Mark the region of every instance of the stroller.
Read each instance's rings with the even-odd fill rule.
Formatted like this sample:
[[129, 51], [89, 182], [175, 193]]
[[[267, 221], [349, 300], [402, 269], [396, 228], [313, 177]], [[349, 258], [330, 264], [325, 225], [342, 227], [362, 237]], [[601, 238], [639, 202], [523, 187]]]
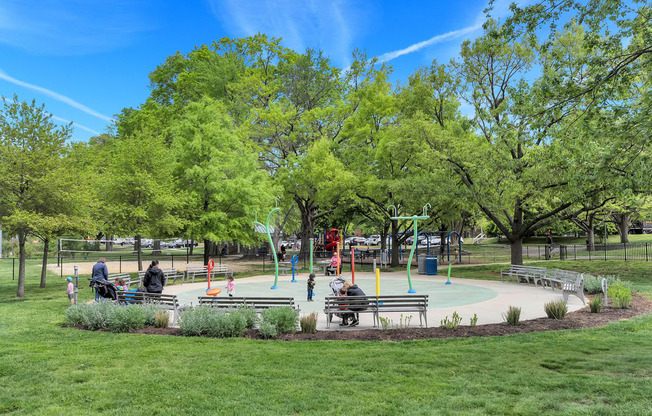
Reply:
[[[343, 286], [346, 281], [342, 276], [335, 276], [329, 284], [334, 296], [341, 296], [340, 294], [340, 290]], [[343, 314], [334, 314], [341, 319]]]
[[98, 279], [94, 280], [90, 280], [89, 286], [97, 291], [101, 297], [106, 299], [117, 300], [117, 292], [116, 294], [117, 289], [114, 283], [104, 279]]

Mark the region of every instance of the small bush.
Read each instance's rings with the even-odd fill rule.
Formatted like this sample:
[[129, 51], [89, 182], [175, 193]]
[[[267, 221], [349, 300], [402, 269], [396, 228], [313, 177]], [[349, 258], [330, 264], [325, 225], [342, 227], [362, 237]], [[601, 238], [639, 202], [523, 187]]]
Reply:
[[181, 313], [179, 321], [181, 331], [183, 335], [192, 336], [204, 336], [222, 338], [241, 336], [246, 329], [247, 322], [244, 315], [235, 310], [229, 312], [204, 306], [199, 307], [188, 309]]
[[613, 284], [608, 288], [607, 295], [611, 298], [612, 302], [612, 306], [615, 308], [623, 308], [621, 309], [629, 308], [632, 300], [631, 289], [622, 283], [623, 282], [618, 281]]
[[278, 332], [275, 325], [272, 323], [263, 319], [263, 320], [260, 325], [259, 330], [261, 335], [265, 338], [270, 339], [268, 338], [273, 338], [277, 336]]
[[477, 325], [477, 323], [478, 319], [477, 314], [473, 314], [475, 315], [471, 318], [470, 319], [470, 326], [473, 327]]
[[167, 310], [160, 310], [155, 313], [154, 320], [154, 326], [158, 328], [168, 328], [169, 326], [169, 314]]
[[305, 315], [300, 318], [300, 322], [301, 332], [305, 333], [309, 333], [311, 334], [316, 332], [316, 326], [318, 318], [318, 314], [314, 312], [308, 315]]
[[458, 327], [459, 327], [460, 323], [461, 323], [462, 319], [457, 313], [458, 312], [454, 312], [452, 316], [452, 319], [449, 320], [448, 316], [441, 320], [441, 328], [450, 329], [454, 329]]
[[87, 307], [82, 309], [83, 322], [90, 330], [94, 330], [108, 328], [109, 322], [114, 311], [120, 307], [112, 302], [106, 301], [96, 302], [86, 305]]
[[502, 314], [503, 318], [507, 324], [517, 326], [520, 320], [521, 309], [522, 308], [513, 306], [509, 306], [508, 311]]
[[595, 276], [588, 274], [584, 274], [584, 289], [586, 293], [591, 294], [602, 294], [602, 279], [606, 277], [608, 286], [611, 286], [617, 282], [622, 283], [626, 287], [631, 288], [631, 282], [627, 281], [621, 281], [618, 277], [610, 275], [606, 276]]
[[551, 301], [544, 304], [544, 309], [546, 314], [548, 318], [552, 319], [563, 320], [567, 313], [568, 309], [565, 300], [557, 300], [555, 301]]
[[380, 323], [383, 330], [385, 330], [392, 325], [393, 321], [389, 318], [381, 317], [379, 317]]
[[85, 304], [76, 304], [69, 307], [66, 312], [66, 324], [69, 326], [76, 326], [84, 324], [84, 309], [88, 306]]
[[187, 336], [199, 336], [203, 335], [207, 324], [208, 316], [211, 312], [210, 307], [195, 307], [186, 309], [180, 313], [179, 320], [179, 324], [182, 335]]
[[394, 327], [397, 329], [409, 328], [412, 317], [412, 315], [407, 315], [405, 316], [401, 313], [399, 323]]
[[145, 326], [156, 326], [156, 317], [157, 313], [163, 313], [163, 312], [167, 314], [167, 309], [160, 306], [160, 305], [150, 303], [148, 304], [140, 305], [145, 312], [146, 319]]
[[108, 329], [112, 332], [120, 333], [133, 331], [134, 330], [143, 328], [147, 320], [147, 310], [140, 305], [128, 305], [121, 307], [116, 307], [111, 314], [108, 320]]
[[591, 313], [599, 313], [602, 309], [603, 304], [601, 296], [595, 296], [589, 303]]
[[259, 317], [257, 312], [254, 307], [248, 306], [242, 306], [237, 309], [237, 313], [241, 314], [244, 318], [246, 322], [246, 328], [249, 329], [255, 328], [259, 321]]
[[291, 307], [279, 307], [275, 308], [271, 308], [267, 309], [262, 312], [262, 322], [268, 322], [274, 325], [278, 333], [285, 333], [295, 331], [298, 325], [298, 317], [296, 311]]

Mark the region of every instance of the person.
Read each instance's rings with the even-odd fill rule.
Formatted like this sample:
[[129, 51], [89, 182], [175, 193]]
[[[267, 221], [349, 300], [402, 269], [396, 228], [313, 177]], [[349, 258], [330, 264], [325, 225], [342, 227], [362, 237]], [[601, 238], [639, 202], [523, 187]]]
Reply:
[[[340, 326], [347, 326], [349, 325], [348, 321], [350, 313], [343, 313], [339, 316], [341, 316], [341, 321], [339, 325]], [[341, 288], [339, 292], [339, 296], [342, 297], [346, 297], [347, 295], [347, 290], [343, 288]], [[348, 304], [346, 304], [340, 303], [340, 310], [345, 310], [348, 306]]]
[[165, 282], [165, 276], [162, 270], [158, 266], [159, 263], [158, 260], [152, 260], [152, 261], [146, 272], [143, 280], [143, 284], [148, 294], [149, 293], [162, 293]]
[[224, 245], [221, 251], [221, 255], [224, 256], [228, 255], [228, 249], [226, 245]]
[[307, 283], [307, 301], [313, 301], [313, 293], [315, 285], [315, 274], [313, 273], [312, 272], [309, 276]]
[[[346, 291], [346, 297], [355, 296], [367, 296], [356, 284], [352, 284], [347, 281], [344, 285], [342, 290]], [[348, 317], [352, 320], [349, 326], [355, 326], [359, 324], [359, 314], [355, 313], [350, 313]], [[353, 311], [357, 310], [361, 311], [366, 309], [366, 306], [362, 304], [359, 304], [349, 309]]]
[[124, 291], [128, 290], [128, 289], [124, 280], [120, 278], [117, 278], [115, 282], [116, 289], [122, 291]]
[[286, 252], [286, 247], [285, 245], [281, 245], [281, 250], [280, 248], [281, 254], [281, 260], [285, 260]]
[[334, 253], [331, 259], [331, 262], [327, 270], [326, 274], [328, 275], [333, 274], [337, 274], [338, 267], [341, 265], [341, 258], [337, 256], [337, 253]]
[[[106, 265], [106, 259], [103, 257], [98, 260], [98, 262], [93, 266], [92, 270], [91, 281], [104, 280], [108, 280], [108, 268]], [[100, 296], [99, 292], [96, 287], [95, 292], [95, 301], [100, 301]]]
[[73, 281], [72, 277], [68, 277], [67, 280], [68, 284], [67, 285], [67, 292], [70, 303], [73, 304], [74, 302], [74, 288]]
[[235, 293], [235, 289], [234, 280], [232, 276], [229, 276], [227, 280], [228, 280], [227, 287], [227, 293], [229, 297], [233, 297]]

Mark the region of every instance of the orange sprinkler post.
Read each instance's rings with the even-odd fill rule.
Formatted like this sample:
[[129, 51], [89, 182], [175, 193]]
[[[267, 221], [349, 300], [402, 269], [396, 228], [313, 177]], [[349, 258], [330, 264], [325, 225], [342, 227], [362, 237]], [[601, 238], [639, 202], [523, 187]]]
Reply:
[[355, 279], [354, 260], [354, 248], [352, 245], [351, 250], [351, 263], [352, 279], [352, 283], [355, 284]]
[[341, 262], [340, 257], [340, 246], [338, 241], [336, 245], [337, 255], [337, 275], [339, 278], [340, 274], [340, 266]]

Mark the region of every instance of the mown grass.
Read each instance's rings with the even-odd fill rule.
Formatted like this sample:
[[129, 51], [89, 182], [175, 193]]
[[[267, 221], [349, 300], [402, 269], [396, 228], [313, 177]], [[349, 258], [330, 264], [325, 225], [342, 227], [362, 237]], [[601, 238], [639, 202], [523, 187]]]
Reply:
[[[608, 325], [604, 328], [500, 337], [392, 342], [291, 342], [173, 337], [90, 332], [60, 327], [68, 304], [63, 279], [52, 275], [46, 289], [38, 289], [38, 276], [31, 268], [24, 299], [15, 299], [15, 282], [0, 278], [0, 413], [25, 414], [170, 414], [265, 414], [428, 415], [432, 414], [607, 415], [647, 415], [652, 404], [652, 315]], [[634, 282], [635, 289], [647, 286], [642, 266], [627, 267], [622, 277]], [[494, 266], [456, 269], [454, 275], [475, 271], [474, 277], [496, 278]], [[577, 265], [563, 261], [563, 267], [598, 267], [586, 262]], [[91, 298], [90, 290], [80, 291], [81, 301]]]

